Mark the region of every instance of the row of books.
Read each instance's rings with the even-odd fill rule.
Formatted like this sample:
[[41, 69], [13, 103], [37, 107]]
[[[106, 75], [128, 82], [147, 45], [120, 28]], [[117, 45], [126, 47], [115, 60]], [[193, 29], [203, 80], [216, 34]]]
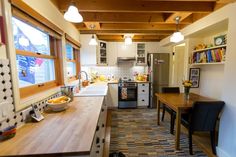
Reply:
[[193, 54], [192, 63], [208, 63], [217, 62], [221, 62], [225, 61], [225, 58], [226, 48], [220, 48], [216, 49], [213, 49], [201, 52], [197, 52]]

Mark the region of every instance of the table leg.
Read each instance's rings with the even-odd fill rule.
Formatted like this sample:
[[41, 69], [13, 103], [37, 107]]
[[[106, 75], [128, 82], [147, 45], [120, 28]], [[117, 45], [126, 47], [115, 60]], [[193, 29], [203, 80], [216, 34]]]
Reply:
[[160, 125], [160, 103], [161, 103], [158, 99], [157, 101], [157, 125]]
[[175, 141], [175, 149], [177, 150], [181, 149], [179, 147], [180, 136], [181, 130], [181, 110], [179, 109], [177, 110], [176, 121], [176, 126]]

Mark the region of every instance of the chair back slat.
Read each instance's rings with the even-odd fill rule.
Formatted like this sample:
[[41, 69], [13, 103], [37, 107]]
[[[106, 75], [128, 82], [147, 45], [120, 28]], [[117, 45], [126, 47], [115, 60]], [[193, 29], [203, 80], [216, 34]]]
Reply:
[[222, 101], [197, 101], [193, 104], [192, 113], [190, 117], [190, 126], [192, 131], [213, 131], [215, 128], [216, 122], [219, 115], [225, 103]]

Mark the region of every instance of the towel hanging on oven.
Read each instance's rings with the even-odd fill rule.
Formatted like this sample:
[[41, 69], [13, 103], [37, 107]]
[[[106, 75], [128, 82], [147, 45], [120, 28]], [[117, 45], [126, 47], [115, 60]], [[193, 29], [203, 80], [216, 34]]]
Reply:
[[127, 99], [128, 98], [127, 93], [127, 88], [122, 88], [121, 91], [121, 99]]

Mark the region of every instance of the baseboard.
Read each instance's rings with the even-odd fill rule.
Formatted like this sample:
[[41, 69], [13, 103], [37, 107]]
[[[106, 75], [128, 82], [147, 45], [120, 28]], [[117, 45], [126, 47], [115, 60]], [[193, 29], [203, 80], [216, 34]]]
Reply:
[[217, 155], [219, 157], [230, 157], [230, 155], [228, 155], [225, 151], [218, 147], [216, 147]]

